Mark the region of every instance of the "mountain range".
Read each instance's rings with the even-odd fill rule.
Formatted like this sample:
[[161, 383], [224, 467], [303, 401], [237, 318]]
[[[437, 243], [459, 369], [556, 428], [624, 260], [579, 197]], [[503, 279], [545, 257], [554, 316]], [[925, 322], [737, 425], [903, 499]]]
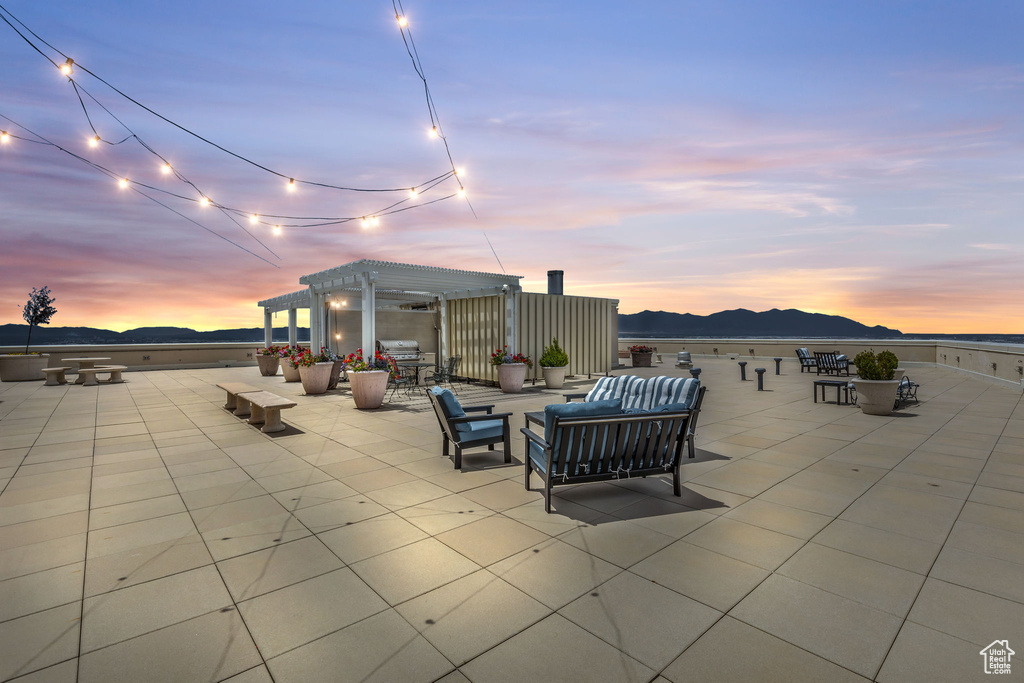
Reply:
[[[32, 345], [75, 344], [128, 344], [183, 343], [246, 342], [262, 343], [264, 339], [264, 328], [246, 328], [205, 331], [197, 331], [189, 328], [171, 327], [144, 327], [122, 332], [88, 327], [59, 327], [39, 326], [32, 331]], [[29, 326], [21, 324], [0, 325], [0, 346], [17, 346], [25, 344]], [[286, 343], [288, 338], [287, 328], [275, 328], [273, 332], [273, 342]], [[298, 341], [309, 341], [308, 327], [299, 327], [297, 331]]]
[[840, 337], [861, 338], [889, 338], [903, 336], [899, 330], [878, 326], [870, 327], [845, 317], [806, 312], [794, 309], [774, 309], [758, 312], [740, 308], [716, 313], [705, 316], [689, 314], [647, 310], [634, 314], [622, 314], [618, 315], [619, 337]]

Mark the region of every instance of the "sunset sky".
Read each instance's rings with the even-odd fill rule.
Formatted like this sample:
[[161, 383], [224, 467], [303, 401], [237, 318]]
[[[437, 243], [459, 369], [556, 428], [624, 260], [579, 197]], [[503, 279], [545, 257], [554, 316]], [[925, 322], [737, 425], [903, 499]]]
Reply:
[[[55, 149], [14, 139], [0, 147], [0, 323], [16, 323], [31, 287], [49, 285], [58, 301], [54, 326], [81, 325], [119, 330], [157, 324], [209, 329], [262, 326], [257, 300], [299, 289], [299, 276], [362, 258], [501, 272], [485, 233], [508, 273], [523, 275], [526, 291], [544, 291], [547, 269], [565, 270], [566, 293], [618, 298], [623, 314], [648, 309], [707, 314], [725, 309], [800, 308], [916, 332], [1024, 333], [1024, 2], [539, 2], [479, 3], [408, 0], [405, 9], [453, 155], [478, 217], [458, 198], [386, 217], [372, 230], [353, 224], [272, 232], [267, 225], [250, 228], [276, 257], [213, 208], [168, 198], [168, 205], [277, 265], [255, 258]], [[404, 48], [390, 1], [284, 3], [261, 0], [150, 2], [0, 0], [42, 38], [142, 103], [218, 144], [292, 177], [354, 187], [408, 187], [449, 170], [442, 142], [431, 138], [423, 90]], [[370, 214], [394, 200], [305, 186], [288, 193], [285, 182], [189, 137], [76, 69], [76, 80], [216, 202], [264, 214], [327, 216]], [[134, 142], [91, 149], [89, 126], [68, 79], [0, 22], [0, 114], [125, 177], [196, 197], [193, 189], [160, 173], [159, 162]], [[118, 141], [127, 133], [87, 98], [94, 124], [104, 139]], [[421, 197], [426, 201], [455, 191], [450, 181]], [[24, 130], [1, 118], [0, 129], [29, 138]]]

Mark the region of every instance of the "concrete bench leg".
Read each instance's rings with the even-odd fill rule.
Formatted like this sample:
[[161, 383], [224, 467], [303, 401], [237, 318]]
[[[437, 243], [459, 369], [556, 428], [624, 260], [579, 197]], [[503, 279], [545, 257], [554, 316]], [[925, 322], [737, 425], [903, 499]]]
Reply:
[[239, 417], [248, 417], [251, 413], [251, 403], [242, 396], [236, 396], [236, 407], [233, 414]]
[[261, 430], [263, 433], [269, 433], [283, 431], [286, 427], [281, 420], [281, 408], [267, 408], [265, 411], [265, 423]]
[[43, 386], [54, 386], [67, 384], [64, 370], [47, 372], [46, 373], [46, 380]]
[[124, 380], [122, 379], [121, 374], [122, 371], [118, 369], [114, 370], [110, 370], [110, 374], [109, 383], [123, 383]]
[[266, 410], [262, 407], [254, 403], [250, 403], [251, 415], [247, 422], [254, 425], [264, 423], [266, 418], [265, 416]]
[[237, 409], [237, 404], [236, 395], [231, 393], [227, 393], [226, 402], [224, 405], [225, 409], [233, 412]]
[[97, 373], [91, 372], [83, 376], [79, 374], [79, 379], [81, 379], [83, 386], [98, 386]]

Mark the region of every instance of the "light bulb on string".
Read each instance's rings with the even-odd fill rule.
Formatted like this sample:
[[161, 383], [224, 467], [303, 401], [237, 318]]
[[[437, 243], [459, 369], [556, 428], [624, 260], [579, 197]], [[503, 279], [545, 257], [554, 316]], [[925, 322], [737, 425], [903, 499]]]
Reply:
[[415, 199], [418, 195], [418, 190], [414, 187], [410, 189], [410, 198], [411, 198]]
[[74, 62], [72, 58], [67, 58], [65, 62], [59, 65], [59, 70], [64, 76], [69, 77], [73, 74], [73, 68]]
[[433, 126], [428, 132], [428, 136], [432, 138], [436, 138], [439, 137], [439, 132], [436, 126]]
[[296, 182], [294, 178], [290, 178], [288, 183], [287, 186], [288, 191], [294, 191], [296, 188]]
[[100, 136], [95, 135], [88, 140], [88, 145], [93, 148], [97, 148], [101, 140]]
[[8, 144], [10, 136], [7, 131], [0, 131], [0, 144]]
[[454, 171], [455, 175], [460, 177], [464, 175], [465, 173], [465, 168], [463, 167], [459, 167], [461, 168], [456, 168]]
[[282, 229], [280, 225], [275, 225], [273, 228], [273, 234], [278, 235], [282, 234], [281, 233]]
[[165, 175], [170, 174], [173, 170], [170, 164], [165, 162], [162, 166], [161, 169], [161, 173]]
[[397, 15], [396, 17], [400, 27], [404, 28], [408, 26], [408, 22], [407, 18], [403, 15]]
[[199, 202], [201, 205], [205, 207], [210, 205], [210, 199], [204, 195], [200, 198]]
[[379, 224], [379, 217], [374, 215], [370, 219], [370, 223], [371, 227], [377, 227]]
[[249, 218], [250, 225], [251, 224], [256, 224], [258, 221], [258, 214], [254, 213]]
[[464, 187], [460, 187], [458, 191], [457, 190], [457, 195], [460, 197], [465, 197], [466, 195], [466, 191]]
[[123, 178], [119, 179], [118, 184], [121, 189], [127, 189], [129, 186], [129, 182], [126, 178]]
[[370, 223], [368, 219], [364, 216], [361, 220], [361, 227], [365, 229], [369, 227]]

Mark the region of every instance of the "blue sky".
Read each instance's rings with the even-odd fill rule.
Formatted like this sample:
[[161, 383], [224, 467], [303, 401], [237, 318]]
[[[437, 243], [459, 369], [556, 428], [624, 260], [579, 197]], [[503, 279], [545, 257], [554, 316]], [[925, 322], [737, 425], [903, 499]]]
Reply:
[[[1, 301], [10, 301], [0, 322], [15, 322], [28, 289], [47, 283], [59, 298], [57, 323], [125, 329], [143, 324], [181, 324], [203, 329], [259, 325], [258, 299], [298, 289], [298, 276], [362, 257], [484, 270], [499, 269], [483, 235], [485, 231], [507, 271], [526, 276], [526, 289], [542, 290], [547, 268], [565, 269], [567, 293], [619, 298], [622, 312], [656, 309], [705, 314], [728, 308], [798, 307], [919, 332], [1022, 332], [1021, 219], [1023, 213], [1024, 3], [470, 3], [412, 1], [404, 4], [445, 130], [478, 218], [458, 199], [388, 217], [372, 232], [357, 225], [270, 233], [266, 226], [254, 229], [279, 260], [213, 211], [187, 204], [175, 208], [274, 261], [276, 269], [51, 150], [17, 141], [0, 148]], [[279, 4], [270, 2], [84, 3], [6, 0], [5, 6], [43, 37], [138, 100], [228, 148], [294, 176], [341, 184], [405, 187], [447, 170], [441, 142], [429, 138], [426, 107], [388, 2]], [[246, 166], [161, 123], [79, 72], [78, 81], [218, 202], [265, 213], [360, 216], [380, 206], [362, 197], [308, 188], [287, 194], [280, 180]], [[5, 26], [0, 26], [0, 112], [123, 175], [181, 190], [160, 177], [152, 157], [129, 144], [92, 150], [84, 143], [90, 133], [68, 82]], [[97, 115], [100, 134], [120, 139], [115, 122]]]

